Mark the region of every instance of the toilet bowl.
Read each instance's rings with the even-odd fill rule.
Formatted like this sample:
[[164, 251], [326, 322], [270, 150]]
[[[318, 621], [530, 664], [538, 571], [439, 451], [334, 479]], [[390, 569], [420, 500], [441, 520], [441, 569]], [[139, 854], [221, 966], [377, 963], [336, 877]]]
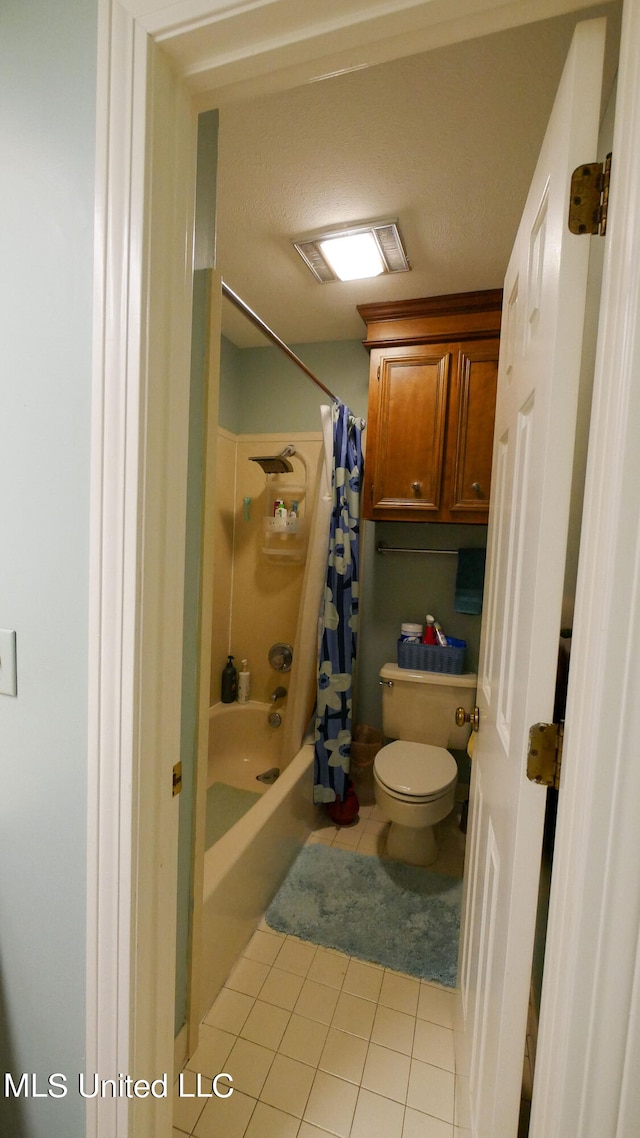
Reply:
[[436, 825], [450, 814], [454, 806], [458, 764], [446, 746], [464, 748], [470, 729], [455, 726], [455, 710], [459, 705], [469, 709], [475, 704], [476, 674], [450, 675], [409, 671], [387, 663], [380, 672], [383, 695], [383, 728], [385, 735], [397, 736], [377, 753], [373, 766], [374, 789], [377, 805], [391, 823], [386, 842], [387, 856], [417, 866], [428, 866], [435, 861], [437, 854]]

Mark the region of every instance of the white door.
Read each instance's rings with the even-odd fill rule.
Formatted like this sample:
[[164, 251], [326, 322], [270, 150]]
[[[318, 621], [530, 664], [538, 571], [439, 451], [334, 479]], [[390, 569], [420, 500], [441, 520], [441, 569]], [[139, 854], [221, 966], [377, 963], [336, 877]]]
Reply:
[[596, 157], [605, 22], [595, 19], [577, 26], [506, 274], [493, 461], [493, 487], [477, 702], [480, 716], [473, 761], [460, 985], [469, 1081], [472, 1135], [476, 1138], [516, 1138], [546, 793], [526, 779], [528, 729], [534, 722], [552, 720], [586, 287], [590, 238], [570, 235], [567, 226], [570, 175], [575, 167]]

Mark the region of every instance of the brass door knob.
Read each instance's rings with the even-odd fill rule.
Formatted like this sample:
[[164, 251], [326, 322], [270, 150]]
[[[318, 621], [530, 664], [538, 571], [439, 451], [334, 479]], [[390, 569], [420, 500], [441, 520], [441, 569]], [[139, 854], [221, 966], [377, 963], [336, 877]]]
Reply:
[[480, 714], [479, 709], [476, 705], [471, 713], [467, 713], [463, 707], [457, 707], [455, 714], [455, 718], [456, 724], [460, 727], [464, 726], [466, 723], [470, 723], [473, 731], [476, 732], [479, 730], [480, 720]]

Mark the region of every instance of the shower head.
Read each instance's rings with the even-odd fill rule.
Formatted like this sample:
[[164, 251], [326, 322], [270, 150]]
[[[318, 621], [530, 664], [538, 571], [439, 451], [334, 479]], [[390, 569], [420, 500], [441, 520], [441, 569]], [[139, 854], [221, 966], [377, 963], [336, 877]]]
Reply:
[[287, 459], [280, 456], [251, 456], [250, 460], [258, 463], [266, 474], [279, 474], [292, 471], [293, 467]]
[[293, 472], [293, 465], [287, 460], [289, 455], [295, 454], [295, 447], [289, 445], [284, 448], [280, 455], [272, 456], [250, 456], [250, 460], [258, 463], [266, 474], [279, 474]]

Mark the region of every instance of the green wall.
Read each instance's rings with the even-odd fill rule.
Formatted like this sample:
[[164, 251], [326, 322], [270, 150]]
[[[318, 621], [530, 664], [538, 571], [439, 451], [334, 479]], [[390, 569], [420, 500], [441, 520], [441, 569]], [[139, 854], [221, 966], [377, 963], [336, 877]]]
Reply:
[[[276, 347], [238, 349], [223, 338], [220, 425], [241, 433], [269, 433], [285, 431], [320, 431], [320, 405], [329, 401], [308, 377]], [[356, 415], [366, 416], [368, 385], [368, 354], [359, 340], [340, 341], [289, 345], [292, 349], [325, 385], [347, 404]]]
[[242, 351], [223, 336], [221, 342], [221, 375], [219, 413], [219, 425], [233, 433], [241, 433], [241, 412], [240, 401], [243, 383], [242, 362]]
[[481, 617], [456, 613], [454, 603], [457, 557], [449, 554], [377, 553], [376, 548], [381, 541], [389, 546], [452, 550], [486, 545], [486, 526], [425, 523], [380, 522], [365, 524], [363, 547], [363, 581], [357, 687], [357, 720], [381, 728], [381, 705], [377, 673], [383, 664], [396, 659], [396, 644], [402, 622], [407, 621], [424, 623], [425, 614], [432, 613], [439, 620], [447, 634], [467, 641], [466, 670], [477, 670]]
[[0, 1072], [37, 1073], [39, 1093], [46, 1089], [49, 1074], [66, 1073], [70, 1092], [63, 1098], [5, 1098], [0, 1088], [0, 1134], [9, 1138], [82, 1138], [85, 1134], [85, 1102], [75, 1091], [78, 1073], [85, 1070], [86, 853], [87, 793], [89, 512], [92, 349], [94, 187], [97, 56], [97, 0], [2, 0], [0, 7], [0, 227], [2, 231], [0, 330], [1, 355], [0, 418], [4, 428], [0, 457], [0, 521], [3, 555], [0, 559], [0, 627], [17, 630], [18, 697], [0, 696]]

